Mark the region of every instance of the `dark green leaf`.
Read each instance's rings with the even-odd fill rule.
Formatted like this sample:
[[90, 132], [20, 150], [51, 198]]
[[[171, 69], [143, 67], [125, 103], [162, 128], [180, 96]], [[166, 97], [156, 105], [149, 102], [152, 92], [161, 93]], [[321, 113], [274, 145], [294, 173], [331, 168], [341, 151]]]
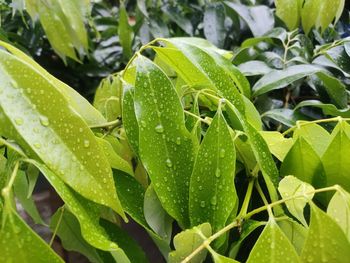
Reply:
[[204, 34], [208, 40], [216, 46], [222, 48], [224, 45], [225, 40], [226, 36], [225, 21], [225, 9], [223, 4], [221, 3], [212, 3], [207, 6], [205, 11], [204, 14], [203, 22], [204, 28]]
[[129, 24], [129, 17], [127, 12], [123, 1], [121, 1], [119, 9], [119, 23], [118, 30], [119, 40], [121, 45], [123, 49], [123, 53], [124, 57], [128, 59], [131, 58], [132, 54], [132, 48], [133, 34], [134, 36], [133, 31], [130, 25]]

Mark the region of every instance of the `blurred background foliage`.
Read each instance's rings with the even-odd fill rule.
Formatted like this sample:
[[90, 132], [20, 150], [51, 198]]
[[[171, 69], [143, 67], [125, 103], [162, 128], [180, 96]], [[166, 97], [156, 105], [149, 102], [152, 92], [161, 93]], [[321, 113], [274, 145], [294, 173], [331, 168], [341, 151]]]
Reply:
[[[232, 62], [246, 75], [253, 88], [253, 102], [261, 114], [266, 128], [271, 129], [285, 129], [299, 119], [315, 119], [330, 115], [350, 116], [348, 105], [350, 66], [350, 46], [348, 39], [350, 35], [349, 16], [350, 2], [346, 1], [343, 12], [344, 1], [338, 0], [334, 2], [326, 0], [322, 2], [335, 7], [328, 17], [320, 16], [327, 5], [317, 4], [314, 0], [302, 1], [278, 0], [188, 1], [155, 0], [137, 1], [77, 0], [73, 1], [55, 0], [0, 0], [1, 25], [0, 39], [12, 43], [30, 55], [51, 73], [74, 88], [91, 101], [101, 80], [107, 77], [102, 83], [100, 89], [109, 90], [109, 97], [117, 97], [119, 90], [108, 87], [115, 85], [112, 74], [123, 69], [133, 53], [143, 45], [158, 37], [169, 37], [192, 36], [205, 38], [217, 46], [233, 52]], [[317, 11], [306, 17], [307, 7]], [[302, 2], [302, 6], [292, 6]], [[318, 68], [322, 68], [324, 72], [320, 73]]]

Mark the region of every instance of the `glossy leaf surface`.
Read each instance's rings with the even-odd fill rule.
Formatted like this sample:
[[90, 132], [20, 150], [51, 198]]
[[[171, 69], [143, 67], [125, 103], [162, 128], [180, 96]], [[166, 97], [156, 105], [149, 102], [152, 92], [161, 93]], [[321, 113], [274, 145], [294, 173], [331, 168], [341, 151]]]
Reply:
[[[111, 171], [108, 161], [99, 147], [92, 133], [84, 121], [70, 107], [66, 100], [53, 86], [48, 80], [39, 74], [26, 64], [7, 52], [1, 51], [0, 54], [2, 87], [1, 92], [4, 97], [0, 103], [0, 122], [2, 127], [6, 126], [6, 129], [0, 128], [0, 133], [5, 136], [14, 139], [25, 148], [31, 157], [42, 160], [63, 180], [82, 195], [98, 203], [110, 206], [116, 211], [123, 214], [115, 191]], [[87, 162], [91, 156], [96, 156], [97, 162]], [[49, 110], [45, 100], [51, 101]], [[88, 185], [100, 190], [94, 192]]]
[[225, 226], [226, 221], [237, 201], [237, 196], [234, 184], [234, 180], [236, 156], [234, 145], [229, 128], [220, 109], [214, 117], [200, 146], [196, 159], [191, 178], [190, 189], [190, 213], [191, 225], [194, 226], [206, 222], [210, 223], [214, 231], [217, 231]]

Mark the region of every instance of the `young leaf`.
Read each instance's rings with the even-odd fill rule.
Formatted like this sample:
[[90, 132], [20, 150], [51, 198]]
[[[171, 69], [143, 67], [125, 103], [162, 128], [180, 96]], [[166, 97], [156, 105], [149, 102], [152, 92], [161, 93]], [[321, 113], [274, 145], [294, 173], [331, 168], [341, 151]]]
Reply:
[[296, 137], [301, 136], [314, 150], [320, 157], [323, 156], [324, 153], [328, 146], [330, 142], [331, 138], [330, 134], [321, 126], [317, 124], [313, 123], [307, 123], [307, 125], [303, 125], [297, 126], [297, 128], [294, 132], [294, 136]]
[[95, 138], [104, 152], [110, 164], [110, 165], [113, 169], [117, 169], [126, 173], [133, 175], [133, 171], [131, 165], [115, 152], [112, 146], [107, 140], [100, 138], [97, 137]]
[[[202, 244], [204, 240], [202, 236], [209, 237], [212, 233], [211, 227], [209, 223], [205, 223], [190, 229], [188, 229], [178, 234], [174, 238], [174, 243], [175, 251], [170, 252], [168, 259], [170, 263], [179, 263], [192, 253], [196, 248]], [[196, 256], [192, 258], [191, 262], [198, 263], [202, 262], [206, 258], [207, 252], [206, 250], [201, 250]]]
[[189, 199], [191, 225], [194, 226], [205, 222], [209, 222], [215, 232], [224, 227], [227, 220], [238, 199], [234, 183], [236, 156], [234, 145], [229, 128], [220, 109], [218, 110], [209, 127], [199, 149], [191, 177], [190, 190], [190, 201]]
[[327, 180], [327, 186], [338, 184], [342, 186], [346, 191], [350, 191], [350, 177], [348, 172], [350, 169], [350, 159], [346, 157], [350, 155], [350, 126], [344, 121], [340, 121], [337, 125], [333, 131], [331, 135], [332, 139], [327, 149], [322, 157], [322, 161], [324, 168]]
[[309, 229], [307, 238], [305, 242], [304, 247], [302, 251], [301, 258], [302, 262], [318, 263], [321, 262], [336, 262], [343, 263], [347, 262], [350, 257], [350, 244], [345, 235], [343, 231], [337, 223], [324, 212], [311, 202], [311, 217]]
[[207, 6], [205, 11], [204, 14], [203, 22], [204, 28], [204, 34], [208, 40], [216, 46], [222, 48], [224, 45], [225, 40], [226, 36], [225, 21], [225, 9], [223, 4], [221, 3], [212, 3]]
[[258, 96], [263, 94], [272, 90], [284, 88], [295, 81], [311, 75], [316, 73], [322, 70], [321, 68], [311, 65], [295, 65], [291, 66], [284, 70], [275, 70], [262, 77], [253, 87], [253, 96]]
[[258, 263], [285, 262], [301, 262], [294, 248], [288, 239], [285, 235], [281, 230], [274, 219], [270, 219], [264, 229], [256, 243], [250, 253], [247, 263], [260, 262]]
[[289, 198], [293, 196], [303, 195], [300, 197], [296, 197], [291, 200], [285, 202], [286, 205], [290, 213], [298, 219], [304, 226], [308, 226], [304, 217], [304, 208], [307, 203], [311, 201], [314, 195], [312, 192], [315, 189], [310, 185], [301, 181], [293, 176], [285, 176], [281, 181], [278, 188], [282, 198]]
[[342, 228], [347, 237], [350, 243], [350, 194], [347, 192], [343, 190], [340, 191], [337, 191], [333, 196], [329, 203], [327, 210], [327, 214]]
[[276, 10], [276, 15], [284, 21], [290, 31], [294, 30], [294, 29], [298, 28], [300, 21], [300, 12], [302, 5], [302, 0], [275, 0]]
[[133, 31], [128, 21], [129, 17], [124, 4], [124, 1], [121, 1], [119, 9], [119, 23], [118, 30], [119, 40], [121, 45], [123, 49], [123, 54], [125, 58], [129, 59], [132, 55], [132, 49]]
[[303, 107], [308, 107], [306, 106], [313, 107], [314, 107], [322, 109], [323, 113], [323, 114], [327, 115], [344, 117], [345, 118], [350, 118], [350, 108], [348, 107], [347, 107], [344, 109], [339, 109], [333, 104], [327, 104], [320, 102], [322, 101], [314, 100], [306, 100], [301, 102], [294, 108], [294, 112], [295, 111]]
[[59, 237], [65, 250], [70, 251], [75, 251], [80, 253], [89, 259], [90, 262], [97, 263], [102, 263], [102, 260], [98, 254], [95, 248], [93, 247], [85, 241], [81, 234], [80, 226], [78, 221], [75, 216], [64, 208], [61, 208], [56, 211], [56, 213], [51, 217], [50, 228], [52, 232], [56, 231], [57, 236]]
[[318, 188], [326, 185], [322, 163], [320, 158], [309, 143], [301, 136], [298, 136], [293, 146], [290, 150], [284, 159], [280, 169], [281, 176], [289, 175], [293, 175], [303, 181], [310, 184], [315, 184]]
[[99, 86], [96, 91], [93, 104], [95, 108], [99, 110], [106, 119], [108, 121], [113, 121], [120, 117], [121, 117], [121, 113], [122, 85], [119, 76], [109, 76], [101, 81]]
[[139, 146], [140, 158], [152, 181], [155, 190], [163, 206], [169, 214], [179, 222], [183, 226], [189, 226], [188, 207], [188, 199], [189, 185], [194, 159], [194, 152], [195, 150], [193, 138], [186, 128], [182, 106], [175, 89], [165, 74], [156, 65], [146, 58], [140, 56], [134, 61], [137, 66], [137, 70], [135, 86], [135, 111], [139, 127]]
[[260, 133], [263, 138], [266, 142], [272, 154], [277, 157], [280, 161], [283, 161], [285, 157], [293, 145], [293, 140], [290, 138], [285, 138], [280, 132], [268, 131], [261, 131]]
[[[32, 68], [14, 56], [4, 51], [0, 51], [0, 77], [2, 84], [1, 91], [4, 96], [0, 103], [0, 133], [6, 137], [16, 140], [25, 150], [30, 157], [41, 160], [46, 164], [64, 181], [82, 195], [98, 203], [109, 206], [122, 215], [122, 210], [115, 192], [111, 171], [108, 161], [99, 147], [92, 132], [81, 118], [70, 106], [64, 97], [54, 87], [52, 83]], [[96, 158], [96, 162], [86, 162], [92, 155]], [[47, 100], [51, 101], [48, 109]]]
[[[63, 263], [64, 261], [33, 231], [29, 227], [20, 217], [16, 212], [11, 209], [7, 209], [5, 208], [2, 214], [2, 224], [0, 228], [0, 234], [1, 238], [0, 245], [0, 252], [1, 258], [7, 262], [21, 262], [25, 263], [36, 262], [40, 263], [49, 262], [56, 262]], [[0, 209], [2, 208], [2, 204], [0, 202]]]
[[111, 252], [116, 261], [121, 260], [121, 262], [130, 262], [128, 258], [120, 247], [115, 243], [111, 241], [103, 228], [99, 225], [100, 207], [91, 201], [88, 200], [83, 197], [64, 184], [64, 182], [45, 166], [33, 160], [26, 160], [29, 162], [39, 168], [39, 169], [54, 188], [59, 196], [61, 197], [64, 202], [66, 207], [76, 216], [79, 222], [82, 236], [89, 244], [98, 249]]

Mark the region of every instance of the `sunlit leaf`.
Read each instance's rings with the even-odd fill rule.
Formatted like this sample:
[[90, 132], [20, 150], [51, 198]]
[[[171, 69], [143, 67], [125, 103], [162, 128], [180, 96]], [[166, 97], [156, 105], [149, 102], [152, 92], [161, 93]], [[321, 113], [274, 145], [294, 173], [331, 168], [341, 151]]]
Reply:
[[119, 11], [119, 23], [118, 30], [119, 40], [121, 45], [123, 49], [123, 55], [128, 59], [131, 57], [132, 53], [132, 44], [133, 36], [134, 34], [132, 29], [128, 22], [129, 18], [128, 14], [125, 7], [123, 0], [120, 4]]
[[272, 154], [277, 157], [280, 161], [283, 161], [285, 157], [293, 145], [293, 140], [290, 138], [285, 138], [280, 132], [270, 131], [261, 131], [260, 133], [263, 138], [266, 142]]
[[309, 229], [307, 237], [302, 251], [301, 258], [302, 262], [318, 263], [321, 262], [347, 262], [350, 257], [350, 244], [345, 234], [338, 224], [324, 212], [315, 205], [311, 203], [311, 216]]

